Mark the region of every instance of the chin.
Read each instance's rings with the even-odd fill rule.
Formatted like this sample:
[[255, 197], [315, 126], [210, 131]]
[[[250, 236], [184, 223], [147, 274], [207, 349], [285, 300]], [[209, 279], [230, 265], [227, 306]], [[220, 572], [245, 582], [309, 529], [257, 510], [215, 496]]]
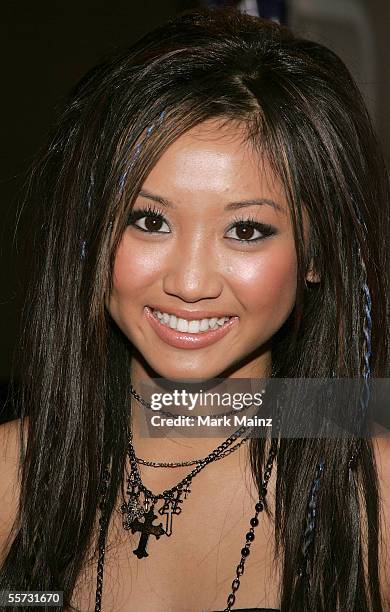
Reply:
[[218, 369], [213, 368], [213, 369], [208, 368], [203, 365], [198, 368], [181, 366], [177, 368], [172, 367], [162, 368], [157, 363], [155, 368], [153, 363], [149, 362], [150, 365], [156, 373], [157, 377], [165, 378], [173, 381], [202, 380], [208, 380], [213, 378], [217, 378], [222, 374], [225, 369], [224, 368]]

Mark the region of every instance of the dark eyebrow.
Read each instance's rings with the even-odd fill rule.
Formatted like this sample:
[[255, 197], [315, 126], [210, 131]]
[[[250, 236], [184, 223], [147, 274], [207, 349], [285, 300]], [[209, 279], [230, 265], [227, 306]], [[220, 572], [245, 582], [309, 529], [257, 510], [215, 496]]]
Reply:
[[[225, 210], [237, 210], [242, 208], [251, 206], [256, 205], [267, 205], [271, 207], [280, 212], [285, 212], [282, 206], [276, 202], [270, 199], [264, 198], [256, 199], [250, 199], [242, 201], [232, 202], [228, 203], [225, 207]], [[177, 206], [164, 197], [151, 193], [146, 190], [140, 190], [138, 196], [155, 201], [159, 203], [163, 206], [168, 208], [177, 209]]]
[[285, 212], [282, 205], [270, 199], [264, 198], [254, 198], [256, 199], [243, 200], [245, 201], [231, 202], [225, 206], [225, 210], [237, 210], [241, 208], [256, 205], [267, 205], [271, 207], [280, 212]]
[[140, 190], [138, 196], [141, 197], [155, 201], [159, 203], [163, 206], [168, 208], [177, 209], [176, 205], [175, 205], [167, 199], [161, 196], [156, 195], [149, 192], [145, 190]]

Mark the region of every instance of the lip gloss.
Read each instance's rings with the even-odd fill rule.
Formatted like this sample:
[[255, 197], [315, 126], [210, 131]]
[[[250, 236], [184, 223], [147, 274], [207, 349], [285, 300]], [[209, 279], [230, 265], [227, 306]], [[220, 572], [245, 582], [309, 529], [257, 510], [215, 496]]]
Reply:
[[145, 305], [144, 311], [145, 317], [153, 329], [159, 337], [161, 339], [171, 346], [178, 348], [188, 349], [201, 348], [211, 345], [225, 336], [234, 327], [238, 324], [239, 317], [233, 317], [223, 325], [215, 329], [199, 333], [181, 332], [161, 323], [153, 314], [151, 309]]

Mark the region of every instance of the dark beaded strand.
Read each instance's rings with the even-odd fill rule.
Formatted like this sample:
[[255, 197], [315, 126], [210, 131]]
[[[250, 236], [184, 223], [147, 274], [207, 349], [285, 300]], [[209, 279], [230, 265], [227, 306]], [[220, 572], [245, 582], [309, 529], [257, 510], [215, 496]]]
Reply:
[[278, 443], [278, 439], [272, 438], [271, 445], [264, 473], [261, 491], [261, 496], [255, 506], [255, 516], [250, 519], [250, 528], [246, 535], [246, 540], [245, 545], [241, 550], [241, 559], [236, 569], [236, 577], [232, 583], [232, 590], [227, 599], [227, 605], [223, 612], [230, 612], [231, 609], [235, 602], [236, 596], [235, 594], [239, 588], [240, 584], [240, 577], [243, 575], [244, 571], [245, 562], [250, 553], [250, 546], [255, 538], [254, 530], [259, 524], [258, 514], [264, 510], [264, 501], [267, 494], [268, 486], [272, 471], [274, 461], [277, 455]]
[[106, 504], [106, 497], [108, 488], [108, 484], [110, 477], [110, 473], [107, 466], [103, 473], [100, 492], [101, 492], [101, 502], [98, 504], [101, 511], [101, 515], [99, 519], [99, 524], [100, 528], [99, 533], [99, 553], [97, 569], [97, 584], [95, 606], [95, 612], [101, 612], [102, 595], [105, 548], [105, 543], [107, 523]]

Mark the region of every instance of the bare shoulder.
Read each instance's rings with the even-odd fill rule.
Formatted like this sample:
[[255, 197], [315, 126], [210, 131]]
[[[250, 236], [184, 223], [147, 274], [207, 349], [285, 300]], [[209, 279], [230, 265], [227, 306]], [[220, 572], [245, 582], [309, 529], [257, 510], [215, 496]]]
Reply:
[[373, 434], [373, 439], [375, 456], [382, 495], [388, 495], [390, 491], [390, 430], [376, 423]]
[[[379, 484], [379, 493], [383, 517], [388, 523], [387, 527], [390, 528], [390, 431], [381, 426], [377, 426], [374, 432], [373, 444], [378, 474]], [[390, 529], [386, 529], [386, 533], [389, 541], [387, 543], [390, 551]]]
[[373, 441], [379, 481], [379, 491], [381, 510], [381, 527], [380, 550], [380, 570], [382, 590], [386, 602], [385, 609], [390, 609], [390, 431], [380, 426], [375, 430]]
[[[6, 540], [10, 533], [17, 512], [20, 492], [19, 471], [20, 425], [20, 419], [17, 419], [0, 425], [0, 564], [2, 563], [6, 550]], [[25, 418], [25, 440], [27, 435], [28, 420]]]

